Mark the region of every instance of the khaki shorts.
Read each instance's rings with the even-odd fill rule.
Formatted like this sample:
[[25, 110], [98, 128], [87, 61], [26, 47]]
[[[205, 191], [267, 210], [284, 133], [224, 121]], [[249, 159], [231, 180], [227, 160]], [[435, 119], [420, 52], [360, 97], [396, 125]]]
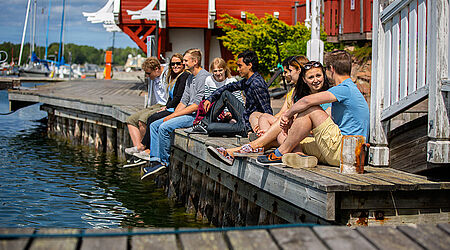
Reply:
[[139, 127], [139, 121], [143, 122], [145, 124], [147, 123], [147, 119], [152, 115], [160, 110], [163, 105], [159, 104], [156, 104], [149, 107], [138, 111], [127, 118], [126, 123], [132, 125], [136, 127]]
[[321, 163], [328, 164], [334, 166], [340, 166], [340, 157], [342, 142], [342, 135], [340, 129], [332, 120], [329, 116], [324, 122], [317, 127], [312, 130], [313, 137], [308, 137], [301, 141], [300, 145], [304, 154], [316, 156]]

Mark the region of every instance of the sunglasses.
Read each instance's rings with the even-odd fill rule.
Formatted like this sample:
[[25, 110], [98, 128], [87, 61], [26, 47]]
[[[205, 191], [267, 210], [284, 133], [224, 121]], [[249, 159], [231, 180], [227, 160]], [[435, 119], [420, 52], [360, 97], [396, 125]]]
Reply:
[[182, 62], [170, 62], [170, 64], [169, 64], [171, 67], [176, 66], [181, 66], [182, 64]]
[[302, 67], [306, 70], [308, 70], [312, 68], [312, 67], [317, 68], [322, 67], [322, 64], [319, 62], [315, 61], [311, 61], [307, 63]]

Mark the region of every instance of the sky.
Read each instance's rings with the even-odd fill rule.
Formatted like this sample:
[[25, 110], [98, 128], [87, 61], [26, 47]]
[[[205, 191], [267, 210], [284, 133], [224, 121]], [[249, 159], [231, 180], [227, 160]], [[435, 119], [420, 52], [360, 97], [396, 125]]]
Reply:
[[[99, 49], [105, 49], [112, 46], [113, 38], [113, 33], [106, 31], [101, 23], [93, 24], [87, 21], [81, 12], [96, 12], [106, 4], [108, 0], [66, 0], [64, 42], [77, 44], [93, 46]], [[0, 7], [1, 11], [0, 18], [0, 43], [9, 42], [20, 44], [21, 42], [25, 19], [28, 0], [0, 0]], [[49, 0], [37, 0], [36, 28], [35, 43], [39, 46], [45, 46]], [[62, 4], [63, 0], [51, 0], [50, 21], [48, 44], [55, 42], [59, 43], [60, 37], [61, 24]], [[114, 46], [117, 48], [124, 48], [128, 46], [134, 48], [138, 47], [124, 32], [119, 32], [115, 34], [115, 42]], [[24, 42], [30, 42], [30, 31], [32, 18], [29, 18], [27, 32]]]

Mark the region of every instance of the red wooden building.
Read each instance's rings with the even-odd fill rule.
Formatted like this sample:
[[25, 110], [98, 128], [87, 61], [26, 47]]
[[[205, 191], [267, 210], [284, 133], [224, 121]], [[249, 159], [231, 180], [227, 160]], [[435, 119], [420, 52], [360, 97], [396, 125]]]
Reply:
[[[176, 52], [182, 53], [189, 48], [196, 47], [204, 50], [204, 62], [209, 62], [213, 57], [221, 56], [228, 59], [230, 56], [226, 50], [216, 38], [221, 35], [221, 30], [216, 27], [215, 22], [221, 15], [226, 13], [237, 18], [245, 18], [245, 12], [255, 13], [260, 18], [266, 13], [274, 15], [288, 24], [294, 24], [298, 22], [305, 22], [306, 14], [306, 0], [297, 1], [291, 0], [198, 0], [194, 1], [176, 0], [110, 0], [102, 9], [95, 13], [85, 13], [89, 21], [103, 22], [106, 29], [113, 30], [119, 29], [127, 34], [143, 51], [147, 53], [147, 37], [152, 35], [155, 40], [153, 47], [158, 49], [153, 53], [167, 57]], [[335, 42], [345, 40], [371, 40], [372, 18], [371, 12], [372, 0], [323, 0], [321, 13], [323, 13], [323, 23], [325, 30], [329, 35], [329, 40]]]

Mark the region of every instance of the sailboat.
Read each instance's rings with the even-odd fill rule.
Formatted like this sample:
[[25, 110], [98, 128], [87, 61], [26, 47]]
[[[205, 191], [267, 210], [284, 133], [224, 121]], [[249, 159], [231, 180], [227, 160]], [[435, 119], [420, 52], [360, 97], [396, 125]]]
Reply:
[[[37, 1], [35, 0], [34, 1], [33, 21], [32, 28], [29, 33], [33, 32], [31, 36], [32, 41], [30, 45], [31, 47], [31, 55], [30, 62], [26, 66], [19, 69], [19, 76], [36, 77], [36, 76], [45, 77], [49, 76], [51, 71], [50, 68], [51, 62], [46, 60], [39, 59], [34, 51], [35, 45], [34, 40], [35, 42], [36, 19], [36, 15]], [[22, 39], [21, 47], [20, 51], [19, 60], [19, 67], [20, 65], [22, 56], [23, 46], [26, 31], [28, 20], [30, 9], [31, 0], [28, 0], [27, 10]]]

